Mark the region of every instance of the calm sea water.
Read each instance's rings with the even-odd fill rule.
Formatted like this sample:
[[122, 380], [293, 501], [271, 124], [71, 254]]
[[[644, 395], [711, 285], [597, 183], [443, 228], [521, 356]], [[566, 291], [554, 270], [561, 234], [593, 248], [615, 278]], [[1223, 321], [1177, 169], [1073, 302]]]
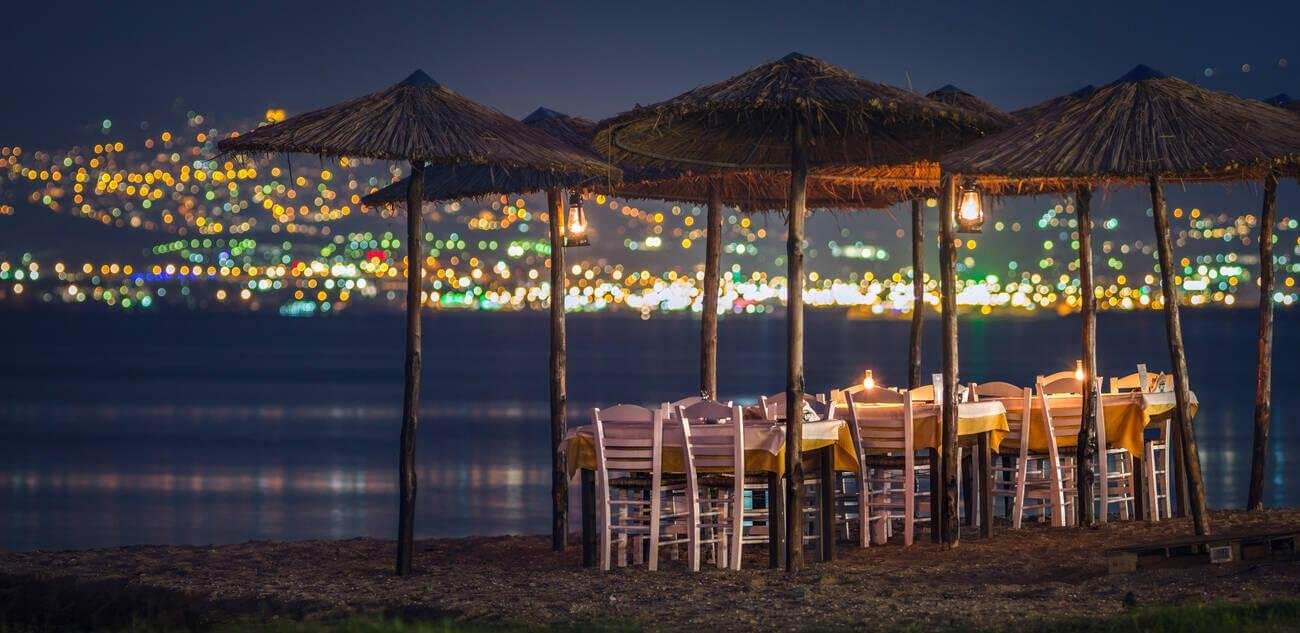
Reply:
[[[71, 314], [0, 314], [0, 548], [84, 548], [143, 543], [220, 543], [250, 540], [392, 536], [395, 527], [397, 442], [401, 399], [403, 323], [400, 314], [299, 320], [207, 315], [133, 316]], [[426, 319], [422, 420], [419, 443], [420, 483], [418, 530], [421, 537], [546, 532], [549, 528], [549, 465], [547, 424], [547, 327], [545, 315], [449, 314]], [[589, 406], [619, 402], [655, 403], [687, 395], [695, 389], [698, 320], [574, 315], [569, 324], [571, 423], [584, 421]], [[1217, 508], [1243, 505], [1249, 468], [1256, 336], [1254, 312], [1185, 312], [1192, 380], [1202, 405], [1197, 424], [1210, 501]], [[1071, 368], [1078, 355], [1078, 319], [968, 318], [961, 324], [962, 379], [1028, 382], [1035, 374]], [[852, 383], [868, 366], [886, 383], [905, 379], [907, 323], [847, 321], [840, 313], [812, 312], [808, 319], [807, 376], [811, 390]], [[1273, 435], [1266, 501], [1276, 506], [1300, 503], [1300, 436], [1296, 356], [1300, 349], [1300, 316], [1282, 312], [1277, 324]], [[742, 400], [782, 389], [784, 320], [772, 316], [723, 318], [720, 330], [720, 385], [724, 398]], [[1100, 362], [1104, 375], [1127, 373], [1140, 361], [1158, 370], [1168, 366], [1161, 314], [1102, 314], [1099, 325]], [[938, 322], [929, 321], [925, 345], [927, 371], [938, 371]]]

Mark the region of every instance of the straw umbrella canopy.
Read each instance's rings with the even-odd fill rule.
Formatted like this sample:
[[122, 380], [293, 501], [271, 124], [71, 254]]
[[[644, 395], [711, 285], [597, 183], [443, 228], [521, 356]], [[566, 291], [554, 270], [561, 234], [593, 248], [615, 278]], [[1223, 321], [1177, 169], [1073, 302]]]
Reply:
[[410, 572], [413, 543], [416, 485], [414, 457], [421, 361], [420, 338], [421, 275], [420, 220], [422, 174], [426, 165], [488, 165], [501, 168], [530, 169], [544, 172], [593, 174], [604, 173], [606, 166], [497, 111], [477, 103], [440, 85], [419, 69], [403, 81], [385, 89], [329, 107], [309, 112], [219, 142], [221, 154], [260, 154], [297, 152], [327, 156], [409, 161], [414, 177], [408, 190], [407, 253], [407, 330], [404, 397], [399, 474], [400, 495], [396, 571], [401, 576]]
[[[630, 111], [611, 120], [597, 133], [596, 148], [616, 160], [675, 169], [788, 171], [790, 175], [787, 249], [788, 279], [787, 385], [787, 446], [800, 447], [802, 434], [803, 368], [803, 243], [809, 170], [821, 167], [848, 166], [905, 165], [924, 158], [932, 158], [979, 135], [992, 124], [985, 117], [936, 102], [897, 88], [863, 80], [846, 70], [805, 55], [794, 53], [726, 80], [696, 88], [670, 100]], [[802, 565], [802, 463], [798, 449], [787, 451], [786, 480], [786, 568], [793, 574]], [[825, 554], [833, 553], [829, 542], [824, 543]]]
[[[1089, 208], [1091, 185], [1147, 183], [1151, 193], [1155, 227], [1158, 242], [1168, 343], [1175, 382], [1176, 420], [1190, 503], [1197, 534], [1208, 534], [1209, 527], [1195, 436], [1191, 422], [1190, 393], [1179, 315], [1178, 290], [1173, 281], [1174, 263], [1162, 181], [1199, 182], [1265, 180], [1264, 217], [1272, 217], [1277, 177], [1300, 153], [1300, 126], [1295, 115], [1260, 102], [1211, 91], [1140, 65], [1116, 81], [1085, 96], [1073, 98], [1016, 127], [948, 155], [941, 162], [948, 180], [967, 175], [994, 175], [1029, 181], [1042, 178], [1077, 183], [1084, 321], [1083, 366], [1090, 397], [1085, 398], [1085, 420], [1095, 413], [1095, 300], [1092, 294]], [[1080, 441], [1080, 497], [1091, 493], [1087, 467], [1091, 457], [1087, 441]], [[1262, 264], [1271, 269], [1271, 255]], [[1081, 439], [1092, 426], [1085, 423]]]
[[1093, 85], [1089, 84], [1067, 94], [1054, 97], [1034, 105], [1012, 111], [1009, 116], [1020, 122], [1032, 120], [1052, 109], [1072, 100], [1089, 96], [1098, 89]]

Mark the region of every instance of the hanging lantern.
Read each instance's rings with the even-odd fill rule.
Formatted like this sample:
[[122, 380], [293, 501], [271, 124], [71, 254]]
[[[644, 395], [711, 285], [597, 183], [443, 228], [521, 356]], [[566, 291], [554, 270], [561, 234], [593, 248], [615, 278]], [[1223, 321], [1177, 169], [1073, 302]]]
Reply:
[[1079, 381], [1083, 381], [1084, 377], [1084, 372], [1082, 360], [1076, 361], [1075, 375], [1075, 379]]
[[968, 180], [960, 189], [958, 196], [958, 208], [957, 217], [958, 231], [964, 233], [981, 233], [984, 220], [984, 213], [981, 194], [974, 181]]
[[865, 370], [864, 375], [862, 382], [862, 385], [865, 390], [872, 390], [875, 386], [875, 382], [872, 370]]
[[567, 219], [563, 243], [564, 247], [578, 247], [590, 245], [587, 221], [582, 203], [581, 194], [576, 190], [571, 192], [569, 203]]

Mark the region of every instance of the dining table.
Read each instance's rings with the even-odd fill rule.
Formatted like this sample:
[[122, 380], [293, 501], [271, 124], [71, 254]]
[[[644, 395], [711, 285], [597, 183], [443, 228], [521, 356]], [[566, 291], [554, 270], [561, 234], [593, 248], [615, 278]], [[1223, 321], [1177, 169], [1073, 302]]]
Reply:
[[[838, 418], [803, 422], [800, 452], [813, 456], [817, 465], [819, 484], [819, 559], [833, 560], [835, 553], [835, 472], [857, 472], [858, 459], [847, 423]], [[786, 423], [781, 420], [745, 419], [745, 474], [767, 474], [770, 525], [769, 566], [779, 567], [784, 557], [784, 503], [771, 503], [784, 498], [782, 491], [786, 450]], [[583, 564], [587, 567], [595, 566], [598, 557], [595, 484], [596, 455], [594, 427], [589, 424], [570, 428], [560, 449], [570, 478], [576, 475], [581, 478], [581, 512]], [[672, 424], [665, 424], [662, 449], [662, 462], [665, 473], [685, 473], [683, 432]], [[727, 469], [713, 469], [725, 473]]]
[[[967, 522], [971, 524], [979, 523], [982, 536], [992, 536], [993, 494], [992, 454], [998, 451], [1010, 431], [1006, 406], [1000, 400], [961, 402], [957, 408], [957, 435], [959, 444], [968, 450], [973, 450], [971, 471], [974, 485], [968, 485]], [[931, 464], [938, 465], [942, 447], [941, 405], [934, 402], [914, 401], [912, 406], [914, 449], [927, 451]], [[854, 402], [855, 418], [860, 421], [902, 421], [904, 414], [904, 405], [900, 403], [868, 403]], [[936, 501], [941, 497], [940, 478], [932, 474], [930, 478], [931, 510], [931, 540], [938, 541], [942, 517], [941, 504]], [[848, 418], [847, 403], [838, 401], [831, 415]], [[863, 438], [863, 453], [870, 454], [874, 451], [869, 439]]]
[[[1174, 391], [1141, 392], [1137, 391], [1100, 393], [1100, 414], [1103, 424], [1098, 426], [1098, 445], [1127, 450], [1134, 461], [1134, 473], [1142, 473], [1141, 462], [1145, 457], [1144, 448], [1148, 431], [1170, 420], [1177, 408]], [[1040, 396], [1035, 396], [1030, 400], [1029, 451], [1046, 453], [1048, 446], [1048, 436]], [[1186, 494], [1181, 489], [1186, 476], [1182, 461], [1177, 425], [1172, 425], [1168, 441], [1173, 471], [1169, 477], [1180, 498], [1186, 499]], [[1046, 396], [1048, 407], [1054, 411], [1076, 411], [1082, 408], [1082, 396], [1078, 394], [1052, 394]], [[1024, 398], [998, 398], [1011, 416], [1023, 416]], [[1057, 437], [1057, 449], [1078, 448], [1077, 436]], [[1146, 496], [1144, 477], [1134, 476], [1134, 498], [1141, 500]], [[1105, 480], [1107, 464], [1103, 460], [1096, 460], [1098, 480]], [[1133, 504], [1135, 520], [1144, 520], [1145, 509], [1140, 501]], [[1190, 409], [1194, 419], [1200, 405], [1194, 392], [1190, 392]]]

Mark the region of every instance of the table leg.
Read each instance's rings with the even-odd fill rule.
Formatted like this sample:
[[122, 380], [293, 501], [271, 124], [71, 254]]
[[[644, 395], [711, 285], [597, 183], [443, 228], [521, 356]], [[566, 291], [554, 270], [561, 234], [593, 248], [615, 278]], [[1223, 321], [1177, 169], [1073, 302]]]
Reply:
[[820, 529], [821, 557], [823, 561], [833, 561], [835, 557], [835, 501], [836, 493], [834, 465], [834, 445], [822, 448], [818, 450], [820, 477]]
[[985, 432], [978, 435], [976, 458], [978, 462], [978, 480], [979, 502], [980, 533], [982, 537], [991, 537], [993, 533], [993, 480], [991, 442], [991, 432]]
[[785, 505], [783, 495], [784, 482], [782, 477], [776, 473], [768, 473], [768, 500], [769, 564], [769, 569], [780, 569], [784, 560], [784, 509]]
[[1169, 435], [1167, 450], [1172, 451], [1171, 470], [1167, 475], [1171, 483], [1171, 491], [1175, 496], [1175, 502], [1172, 506], [1176, 517], [1182, 518], [1189, 515], [1190, 507], [1187, 491], [1187, 483], [1181, 432], [1179, 425], [1175, 422], [1171, 426], [1172, 431]]
[[942, 502], [943, 496], [941, 467], [938, 449], [927, 449], [930, 470], [929, 489], [930, 529], [931, 542], [936, 543], [941, 542], [942, 509]]
[[1133, 517], [1135, 521], [1141, 521], [1145, 520], [1146, 512], [1144, 505], [1146, 502], [1146, 492], [1145, 469], [1143, 456], [1136, 454], [1132, 456], [1132, 491], [1134, 513]]
[[584, 567], [595, 567], [597, 562], [596, 523], [596, 514], [595, 475], [593, 470], [582, 469], [580, 473], [581, 479], [581, 514], [582, 536], [582, 558]]
[[975, 455], [969, 451], [962, 451], [966, 454], [958, 468], [961, 468], [962, 484], [965, 494], [964, 514], [963, 518], [967, 526], [975, 526], [977, 521], [977, 497], [978, 492], [976, 488]]

